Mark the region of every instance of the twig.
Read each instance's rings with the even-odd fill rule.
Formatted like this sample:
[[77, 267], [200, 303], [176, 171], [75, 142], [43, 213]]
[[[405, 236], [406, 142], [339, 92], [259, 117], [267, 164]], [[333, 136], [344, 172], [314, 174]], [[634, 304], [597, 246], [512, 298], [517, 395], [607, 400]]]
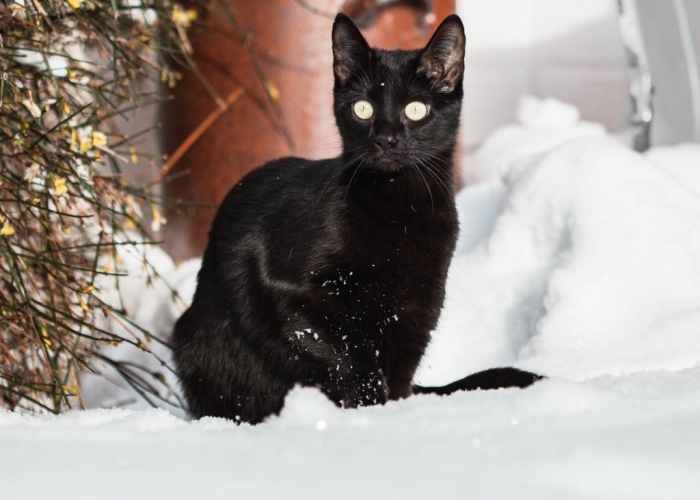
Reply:
[[334, 19], [337, 15], [332, 12], [320, 9], [310, 4], [305, 0], [295, 0], [295, 2], [307, 10], [313, 13], [329, 19]]
[[153, 178], [152, 183], [154, 185], [162, 180], [165, 176], [191, 147], [213, 124], [220, 117], [240, 98], [244, 91], [243, 87], [238, 87], [229, 95], [223, 103], [223, 107], [218, 107], [211, 112], [188, 136], [178, 147]]

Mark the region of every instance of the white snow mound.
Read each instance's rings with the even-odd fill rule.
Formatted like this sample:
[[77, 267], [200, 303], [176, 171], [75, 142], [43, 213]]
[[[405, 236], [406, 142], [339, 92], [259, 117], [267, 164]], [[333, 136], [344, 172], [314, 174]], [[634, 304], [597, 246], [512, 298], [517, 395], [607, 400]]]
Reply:
[[[679, 370], [700, 363], [700, 230], [700, 196], [678, 180], [683, 170], [699, 168], [695, 161], [676, 162], [672, 176], [637, 154], [606, 138], [571, 141], [528, 162], [512, 162], [500, 180], [466, 189], [458, 198], [463, 234], [449, 275], [446, 308], [417, 379], [424, 383], [444, 383], [489, 366], [512, 365], [556, 377], [581, 380], [603, 375], [655, 370]], [[468, 235], [477, 226], [476, 236]]]
[[575, 106], [553, 99], [540, 99], [530, 96], [522, 96], [517, 111], [517, 122], [501, 127], [488, 136], [473, 156], [464, 158], [465, 184], [469, 184], [471, 180], [483, 181], [498, 177], [510, 169], [514, 161], [535, 156], [567, 142], [586, 137], [606, 137], [606, 129], [600, 124], [580, 120], [580, 112]]

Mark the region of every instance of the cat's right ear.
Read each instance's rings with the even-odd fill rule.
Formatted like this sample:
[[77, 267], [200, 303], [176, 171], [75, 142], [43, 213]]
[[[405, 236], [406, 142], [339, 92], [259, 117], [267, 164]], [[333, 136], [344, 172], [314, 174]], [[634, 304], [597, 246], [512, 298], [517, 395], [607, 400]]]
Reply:
[[425, 48], [421, 57], [418, 72], [423, 74], [433, 81], [434, 87], [438, 92], [453, 92], [462, 81], [464, 70], [465, 40], [464, 27], [459, 17], [453, 14], [447, 17], [439, 26]]
[[352, 74], [368, 65], [370, 56], [370, 48], [360, 31], [349, 17], [341, 13], [336, 16], [333, 26], [332, 35], [333, 58], [334, 57], [333, 67], [336, 80], [342, 84], [346, 83]]

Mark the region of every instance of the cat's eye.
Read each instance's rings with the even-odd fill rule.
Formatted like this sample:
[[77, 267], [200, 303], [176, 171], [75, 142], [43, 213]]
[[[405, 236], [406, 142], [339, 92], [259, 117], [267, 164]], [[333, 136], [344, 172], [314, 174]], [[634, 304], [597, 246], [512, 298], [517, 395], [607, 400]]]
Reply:
[[374, 114], [374, 109], [371, 103], [365, 100], [360, 100], [355, 102], [353, 106], [353, 110], [356, 116], [362, 120], [369, 120]]
[[427, 115], [428, 111], [427, 105], [419, 101], [415, 101], [408, 104], [405, 108], [404, 113], [407, 118], [413, 121], [418, 121], [422, 119]]

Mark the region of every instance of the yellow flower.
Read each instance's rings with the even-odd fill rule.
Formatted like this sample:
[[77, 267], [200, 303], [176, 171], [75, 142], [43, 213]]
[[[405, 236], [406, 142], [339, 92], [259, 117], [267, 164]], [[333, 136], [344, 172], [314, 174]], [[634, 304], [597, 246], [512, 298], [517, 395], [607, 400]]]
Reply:
[[76, 293], [77, 299], [80, 306], [84, 311], [89, 311], [89, 307], [88, 306], [83, 299], [80, 293]]
[[280, 94], [280, 93], [277, 87], [270, 81], [265, 81], [264, 84], [266, 90], [270, 98], [275, 101], [279, 100]]
[[79, 148], [81, 152], [85, 152], [89, 151], [92, 147], [93, 144], [91, 139], [87, 138], [81, 138], [80, 142], [79, 143]]
[[165, 67], [161, 69], [161, 79], [163, 83], [167, 83], [168, 87], [173, 88], [176, 84], [182, 77], [182, 74], [176, 71], [171, 71], [169, 68]]
[[15, 231], [13, 226], [8, 222], [5, 222], [0, 230], [0, 236], [8, 236], [13, 235]]
[[68, 189], [67, 190], [66, 180], [63, 178], [59, 177], [55, 177], [53, 181], [53, 185], [55, 192], [57, 196], [61, 196], [67, 193]]
[[107, 138], [105, 134], [101, 132], [97, 131], [93, 131], [92, 134], [92, 141], [93, 145], [98, 146], [105, 146], [107, 143]]
[[79, 150], [84, 153], [90, 151], [93, 147], [93, 136], [94, 132], [91, 126], [85, 126], [87, 127], [82, 127], [77, 130], [77, 137]]
[[280, 96], [280, 92], [276, 85], [267, 79], [265, 82], [265, 90], [267, 90], [267, 95], [269, 95], [271, 100], [275, 101], [279, 100]]
[[69, 395], [76, 396], [78, 395], [78, 391], [76, 386], [74, 385], [63, 385], [63, 390], [69, 394]]
[[152, 211], [153, 218], [151, 224], [151, 229], [155, 232], [159, 231], [162, 225], [166, 225], [167, 221], [161, 214], [158, 209], [155, 203], [150, 203], [150, 207]]
[[173, 9], [172, 14], [172, 18], [174, 22], [184, 28], [189, 28], [193, 20], [197, 19], [197, 11], [194, 9], [189, 9], [185, 10], [180, 4], [176, 4]]
[[82, 5], [83, 1], [81, 0], [66, 0], [70, 7], [74, 9], [76, 9], [80, 7]]

